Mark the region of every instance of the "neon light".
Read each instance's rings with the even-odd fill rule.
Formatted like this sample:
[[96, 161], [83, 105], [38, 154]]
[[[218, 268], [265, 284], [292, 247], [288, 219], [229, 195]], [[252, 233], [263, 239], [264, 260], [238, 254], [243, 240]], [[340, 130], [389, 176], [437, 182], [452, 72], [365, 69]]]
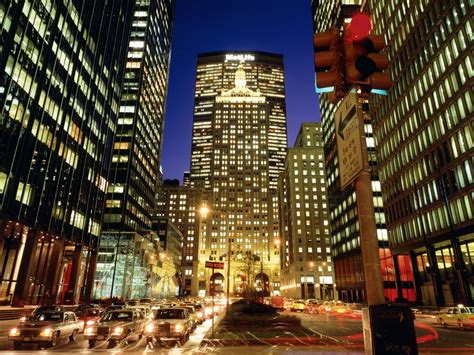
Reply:
[[375, 94], [387, 96], [388, 94], [387, 90], [375, 89], [371, 89], [371, 93], [374, 93]]
[[250, 54], [226, 54], [226, 61], [253, 61], [255, 60], [255, 56]]

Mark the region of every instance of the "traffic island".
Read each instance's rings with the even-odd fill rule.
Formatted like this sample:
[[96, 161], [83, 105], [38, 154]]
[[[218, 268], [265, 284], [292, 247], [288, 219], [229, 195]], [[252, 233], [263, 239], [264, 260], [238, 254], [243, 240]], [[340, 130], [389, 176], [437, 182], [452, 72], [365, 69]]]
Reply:
[[314, 336], [312, 332], [301, 326], [300, 319], [294, 316], [278, 314], [273, 307], [255, 302], [240, 301], [231, 305], [229, 311], [223, 317], [215, 329], [213, 338], [210, 333], [201, 341], [201, 346], [237, 346], [260, 345], [274, 346], [275, 345], [308, 346], [324, 346], [336, 344], [330, 339], [318, 338]]

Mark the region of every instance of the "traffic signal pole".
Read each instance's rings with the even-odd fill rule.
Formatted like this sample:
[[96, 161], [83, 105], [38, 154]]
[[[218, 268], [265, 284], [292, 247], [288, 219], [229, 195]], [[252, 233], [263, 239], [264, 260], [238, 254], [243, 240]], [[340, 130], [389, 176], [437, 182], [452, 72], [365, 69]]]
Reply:
[[364, 168], [355, 181], [356, 198], [358, 219], [359, 223], [360, 243], [363, 265], [363, 269], [365, 281], [365, 295], [368, 306], [385, 304], [385, 298], [380, 264], [379, 247], [375, 217], [375, 213], [373, 201], [372, 182], [370, 168], [368, 161], [368, 153], [365, 141], [365, 134], [361, 138], [362, 144], [362, 151]]
[[398, 304], [386, 304], [381, 270], [379, 245], [373, 198], [371, 172], [365, 134], [365, 118], [361, 108], [361, 102], [370, 98], [371, 93], [385, 94], [392, 84], [389, 75], [382, 72], [388, 68], [388, 60], [382, 52], [385, 47], [384, 36], [370, 35], [372, 24], [368, 15], [361, 13], [353, 16], [350, 23], [344, 26], [342, 37], [339, 29], [335, 28], [323, 33], [316, 33], [313, 40], [314, 48], [316, 79], [316, 93], [328, 93], [328, 100], [334, 103], [342, 99], [334, 117], [335, 122], [339, 167], [339, 177], [342, 190], [351, 184], [355, 190], [359, 227], [360, 245], [365, 283], [365, 297], [368, 307], [362, 310], [365, 353], [372, 355], [418, 354], [413, 315], [408, 305]]

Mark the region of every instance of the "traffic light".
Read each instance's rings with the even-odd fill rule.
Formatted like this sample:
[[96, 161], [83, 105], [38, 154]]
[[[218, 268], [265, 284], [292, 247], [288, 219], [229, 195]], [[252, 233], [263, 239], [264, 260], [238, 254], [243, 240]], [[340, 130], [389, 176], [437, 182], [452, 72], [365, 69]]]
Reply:
[[384, 37], [380, 35], [369, 35], [372, 25], [368, 16], [364, 14], [355, 14], [350, 23], [344, 30], [343, 39], [344, 43], [345, 75], [346, 83], [359, 85], [363, 90], [378, 93], [384, 93], [391, 87], [391, 81], [388, 74], [381, 72], [388, 68], [388, 57], [384, 54], [380, 53], [385, 47]]
[[315, 33], [313, 41], [314, 47], [314, 58], [316, 77], [315, 83], [317, 93], [332, 92], [332, 91], [339, 92], [343, 89], [343, 77], [341, 71], [342, 67], [341, 58], [340, 34], [338, 28], [333, 28], [325, 33]]

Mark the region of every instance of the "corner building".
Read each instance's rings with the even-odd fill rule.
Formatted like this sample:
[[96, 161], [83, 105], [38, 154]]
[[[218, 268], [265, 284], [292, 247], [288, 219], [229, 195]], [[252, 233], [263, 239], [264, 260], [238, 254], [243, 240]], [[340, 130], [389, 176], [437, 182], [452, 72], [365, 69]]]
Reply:
[[[231, 294], [240, 294], [254, 287], [268, 296], [271, 292], [279, 292], [279, 245], [277, 187], [279, 174], [283, 171], [287, 144], [283, 59], [281, 55], [257, 52], [221, 52], [198, 55], [190, 181], [191, 187], [201, 182], [210, 191], [208, 214], [195, 216], [199, 218], [198, 277], [198, 294], [223, 291], [229, 286]], [[212, 276], [210, 270], [205, 268], [205, 261], [226, 261], [224, 270]], [[230, 259], [230, 279], [227, 285], [227, 263]]]
[[[136, 0], [134, 6], [118, 120], [114, 143], [109, 183], [106, 199], [99, 259], [101, 263], [97, 273], [96, 280], [101, 297], [144, 297], [144, 280], [157, 276], [155, 270], [157, 246], [156, 232], [152, 227], [153, 218], [160, 207], [157, 200], [159, 196], [162, 176], [160, 165], [169, 68], [171, 52], [171, 41], [173, 22], [174, 0]], [[129, 271], [129, 265], [135, 265]]]
[[0, 2], [0, 32], [2, 47], [0, 54], [0, 196], [0, 303], [18, 306], [48, 302], [67, 303], [89, 302], [93, 285], [109, 169], [112, 155], [112, 142], [117, 123], [123, 69], [132, 12], [132, 1], [105, 2], [96, 0], [58, 1], [27, 1]]
[[[335, 127], [335, 113], [340, 103], [332, 105], [326, 94], [320, 94], [320, 101], [321, 120], [323, 131], [325, 163], [325, 169], [327, 178], [330, 220], [332, 236], [332, 247], [337, 290], [339, 299], [350, 302], [365, 302], [365, 286], [371, 282], [367, 280], [368, 275], [364, 275], [363, 270], [356, 192], [354, 184], [347, 186], [344, 190], [340, 190], [339, 166]], [[385, 297], [392, 301], [398, 297], [393, 262], [389, 246], [382, 199], [381, 185], [379, 180], [371, 114], [366, 100], [361, 100], [361, 104], [364, 109], [364, 130], [369, 162], [371, 170], [372, 189], [376, 223], [382, 277]], [[360, 12], [362, 1], [322, 1], [312, 0], [311, 5], [313, 17], [313, 28], [315, 32], [326, 32], [333, 26], [340, 30], [355, 12]], [[404, 298], [410, 301], [414, 301], [413, 274], [408, 274], [406, 278]], [[410, 262], [406, 257], [402, 262], [406, 264]]]
[[[367, 1], [374, 24], [374, 33], [385, 35], [393, 85], [386, 97], [380, 97], [373, 106], [374, 129], [390, 246], [394, 255], [398, 282], [405, 293], [407, 276], [414, 272], [416, 299], [419, 304], [443, 306], [460, 304], [473, 305], [474, 285], [474, 217], [474, 155], [473, 94], [474, 74], [472, 58], [473, 47], [472, 20], [474, 13], [473, 2], [468, 0], [446, 1], [413, 1], [408, 7], [403, 1], [386, 3], [375, 1]], [[399, 261], [404, 259], [410, 261], [407, 266]]]

